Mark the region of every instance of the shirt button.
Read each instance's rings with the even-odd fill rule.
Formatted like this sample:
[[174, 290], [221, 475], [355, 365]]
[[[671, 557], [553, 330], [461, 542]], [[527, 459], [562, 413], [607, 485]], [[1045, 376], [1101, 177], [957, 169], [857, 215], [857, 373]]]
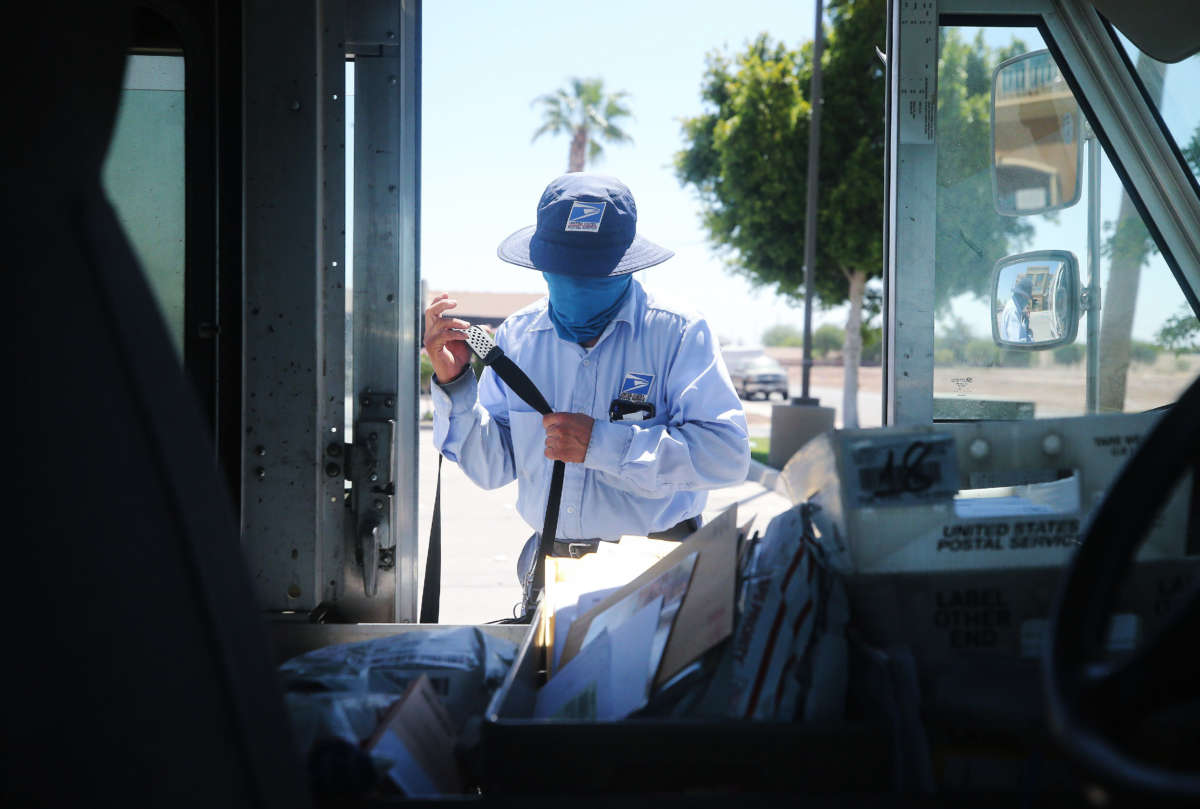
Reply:
[[584, 359], [582, 363], [585, 367], [590, 365], [590, 359]]
[[573, 506], [568, 506], [566, 511], [570, 514], [574, 514], [575, 512], [575, 507]]

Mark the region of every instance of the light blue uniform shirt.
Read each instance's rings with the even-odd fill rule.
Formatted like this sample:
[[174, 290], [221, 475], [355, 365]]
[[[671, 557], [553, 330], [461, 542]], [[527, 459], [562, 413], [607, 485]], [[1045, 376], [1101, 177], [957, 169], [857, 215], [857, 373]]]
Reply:
[[[555, 411], [583, 413], [596, 419], [584, 462], [567, 463], [557, 530], [559, 539], [616, 538], [665, 530], [703, 511], [707, 490], [743, 482], [748, 471], [749, 447], [746, 419], [709, 326], [703, 319], [656, 304], [635, 279], [627, 300], [591, 350], [559, 338], [551, 322], [546, 298], [506, 318], [495, 336], [499, 347], [528, 375]], [[518, 513], [536, 532], [542, 529], [553, 461], [546, 458], [542, 418], [487, 368], [477, 383], [471, 372], [446, 385], [433, 381], [434, 445], [480, 486], [489, 490], [518, 479]], [[609, 416], [610, 403], [624, 391], [645, 395], [657, 412], [642, 422], [611, 422]]]

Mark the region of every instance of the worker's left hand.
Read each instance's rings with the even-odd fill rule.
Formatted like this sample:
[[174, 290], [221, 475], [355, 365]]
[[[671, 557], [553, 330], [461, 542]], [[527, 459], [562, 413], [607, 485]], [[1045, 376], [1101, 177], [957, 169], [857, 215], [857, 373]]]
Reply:
[[552, 413], [543, 416], [543, 424], [546, 434], [545, 456], [551, 459], [574, 463], [582, 463], [586, 456], [594, 421], [592, 417], [577, 413]]

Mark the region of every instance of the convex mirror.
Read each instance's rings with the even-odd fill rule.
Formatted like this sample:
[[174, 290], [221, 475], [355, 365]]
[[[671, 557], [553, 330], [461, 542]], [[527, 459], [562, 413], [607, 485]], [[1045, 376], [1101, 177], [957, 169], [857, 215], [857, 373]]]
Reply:
[[1040, 350], [1071, 343], [1076, 339], [1081, 311], [1078, 266], [1075, 256], [1067, 251], [1038, 251], [1003, 258], [998, 262], [992, 276], [990, 303], [993, 340], [997, 345], [1007, 348]]
[[1016, 216], [1044, 213], [1073, 205], [1080, 199], [1082, 166], [1081, 132], [1082, 119], [1079, 107], [1060, 70], [1047, 50], [1039, 50], [1006, 60], [997, 67], [993, 76], [991, 117], [993, 154], [992, 176], [995, 208], [1001, 215]]

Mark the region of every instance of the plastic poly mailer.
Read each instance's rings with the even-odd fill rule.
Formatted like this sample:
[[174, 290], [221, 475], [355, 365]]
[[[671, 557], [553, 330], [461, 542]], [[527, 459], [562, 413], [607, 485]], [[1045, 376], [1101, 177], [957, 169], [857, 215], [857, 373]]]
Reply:
[[846, 647], [844, 631], [850, 613], [842, 580], [825, 564], [818, 538], [821, 530], [814, 525], [815, 506], [801, 505], [775, 517], [748, 556], [743, 575], [738, 619], [733, 635], [702, 704], [703, 713], [750, 719], [789, 721], [798, 718], [821, 718], [841, 716], [845, 700]]
[[459, 729], [470, 717], [482, 714], [493, 691], [498, 688], [516, 656], [516, 644], [469, 626], [448, 630], [412, 631], [385, 638], [321, 648], [289, 660], [280, 667], [287, 703], [301, 751], [307, 752], [318, 739], [333, 736], [356, 746], [371, 735], [388, 709], [421, 674], [426, 675]]

